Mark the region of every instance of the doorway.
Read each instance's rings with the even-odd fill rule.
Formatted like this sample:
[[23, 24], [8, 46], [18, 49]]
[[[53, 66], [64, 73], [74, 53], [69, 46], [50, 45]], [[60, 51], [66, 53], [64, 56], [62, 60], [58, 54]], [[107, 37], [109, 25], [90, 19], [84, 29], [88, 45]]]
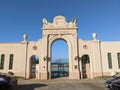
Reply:
[[82, 56], [82, 78], [90, 78], [90, 62], [89, 55], [86, 54]]
[[37, 55], [33, 55], [32, 57], [31, 55], [30, 62], [30, 78], [36, 78], [36, 75], [39, 71], [39, 57]]

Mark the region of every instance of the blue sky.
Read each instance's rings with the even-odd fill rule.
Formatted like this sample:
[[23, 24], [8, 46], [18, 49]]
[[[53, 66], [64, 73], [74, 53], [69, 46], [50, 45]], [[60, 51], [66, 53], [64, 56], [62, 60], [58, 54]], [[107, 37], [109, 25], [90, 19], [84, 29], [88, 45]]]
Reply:
[[78, 33], [78, 37], [84, 40], [92, 40], [92, 33], [95, 32], [98, 34], [98, 39], [102, 41], [120, 41], [120, 34], [119, 36], [120, 30], [120, 0], [0, 0], [0, 42], [19, 42], [23, 40], [23, 37], [22, 37], [24, 33], [28, 34], [28, 40], [31, 41], [35, 41], [39, 40], [42, 36], [42, 29], [41, 31], [42, 25], [42, 20], [44, 17], [50, 22], [52, 22], [54, 17], [58, 15], [62, 15], [66, 17], [67, 21], [70, 22], [75, 16], [78, 20], [77, 25], [79, 28]]
[[67, 62], [69, 62], [68, 59], [68, 51], [69, 53], [68, 49], [69, 51], [68, 46], [66, 42], [62, 40], [57, 40], [59, 41], [55, 41], [52, 46], [52, 61], [54, 62], [55, 61], [59, 61], [59, 60]]

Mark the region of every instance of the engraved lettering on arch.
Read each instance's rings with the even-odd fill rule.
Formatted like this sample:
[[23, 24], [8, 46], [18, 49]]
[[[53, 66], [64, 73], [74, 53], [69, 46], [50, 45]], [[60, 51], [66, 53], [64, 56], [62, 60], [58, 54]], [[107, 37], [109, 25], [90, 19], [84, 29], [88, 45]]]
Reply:
[[50, 31], [50, 34], [73, 34], [68, 31]]

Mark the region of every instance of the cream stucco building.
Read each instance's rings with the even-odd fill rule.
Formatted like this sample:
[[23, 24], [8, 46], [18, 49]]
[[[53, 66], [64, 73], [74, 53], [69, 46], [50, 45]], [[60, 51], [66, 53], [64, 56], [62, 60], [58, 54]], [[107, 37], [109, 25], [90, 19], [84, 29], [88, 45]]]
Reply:
[[[51, 79], [51, 51], [51, 47], [53, 43], [57, 40], [63, 40], [67, 43], [68, 47], [69, 55], [69, 79], [82, 79], [84, 74], [83, 67], [84, 65], [86, 72], [87, 78], [93, 78], [97, 76], [109, 75], [113, 75], [116, 71], [120, 72], [120, 42], [103, 42], [99, 40], [97, 40], [97, 36], [96, 33], [92, 33], [93, 40], [83, 40], [78, 38], [78, 28], [76, 24], [77, 19], [76, 21], [75, 17], [71, 22], [66, 22], [66, 20], [64, 16], [56, 16], [53, 21], [52, 23], [48, 22], [44, 17], [43, 21], [42, 34], [42, 38], [37, 41], [27, 41], [27, 37], [26, 33], [23, 37], [23, 41], [22, 41], [18, 43], [0, 43], [0, 72], [7, 72], [11, 71], [12, 72], [17, 76], [22, 76], [28, 79], [34, 77], [38, 79], [42, 79], [46, 80], [47, 79]], [[35, 64], [33, 60], [36, 54], [39, 58], [39, 63]], [[31, 71], [34, 67], [36, 70], [36, 72]], [[86, 61], [83, 66], [83, 60], [87, 60]]]

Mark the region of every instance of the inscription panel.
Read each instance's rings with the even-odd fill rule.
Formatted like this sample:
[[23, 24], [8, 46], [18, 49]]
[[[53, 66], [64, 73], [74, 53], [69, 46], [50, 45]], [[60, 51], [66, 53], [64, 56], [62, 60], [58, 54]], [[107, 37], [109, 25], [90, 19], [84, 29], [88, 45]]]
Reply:
[[54, 30], [56, 31], [46, 31], [42, 33], [45, 34], [66, 34], [70, 35], [71, 33], [71, 35], [76, 34], [76, 31], [58, 31]]

